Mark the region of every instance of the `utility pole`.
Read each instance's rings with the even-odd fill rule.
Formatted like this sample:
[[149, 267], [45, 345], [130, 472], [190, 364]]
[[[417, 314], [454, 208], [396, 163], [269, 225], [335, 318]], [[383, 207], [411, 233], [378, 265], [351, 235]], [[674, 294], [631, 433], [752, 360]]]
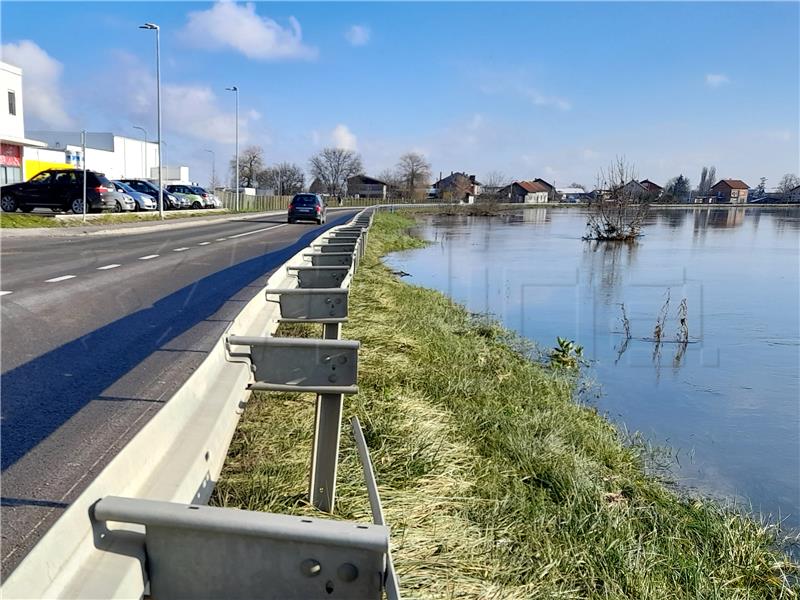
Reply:
[[83, 171], [82, 200], [82, 221], [86, 223], [87, 205], [87, 179], [86, 156], [86, 131], [82, 130], [82, 149]]
[[235, 119], [236, 123], [235, 134], [235, 167], [236, 171], [235, 175], [236, 187], [236, 193], [235, 210], [238, 211], [240, 206], [240, 186], [239, 179], [240, 175], [239, 158], [239, 90], [238, 86], [233, 86], [225, 89], [235, 93]]
[[146, 23], [138, 28], [156, 31], [156, 57], [157, 79], [157, 126], [158, 148], [158, 190], [159, 188], [158, 202], [160, 218], [164, 219], [163, 189], [162, 182], [162, 174], [163, 170], [161, 144], [162, 135], [161, 130], [161, 93], [160, 70], [160, 27], [152, 23]]

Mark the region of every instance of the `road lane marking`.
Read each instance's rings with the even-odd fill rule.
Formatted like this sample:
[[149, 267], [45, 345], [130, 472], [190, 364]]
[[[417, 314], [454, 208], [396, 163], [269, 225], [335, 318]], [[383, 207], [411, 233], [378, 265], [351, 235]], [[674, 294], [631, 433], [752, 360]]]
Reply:
[[180, 252], [190, 249], [187, 247], [181, 247], [179, 248], [174, 249], [172, 250], [176, 252]]
[[0, 291], [0, 296], [4, 296], [5, 295], [10, 294], [13, 292], [11, 291]]
[[98, 267], [97, 270], [107, 270], [119, 267], [122, 265], [118, 264], [110, 264], [100, 267]]
[[233, 239], [242, 237], [270, 230], [277, 228], [283, 227], [287, 225], [286, 223], [283, 224], [269, 227], [252, 231], [231, 236], [227, 239]]
[[74, 275], [64, 275], [66, 276], [62, 276], [49, 279], [44, 282], [51, 283], [59, 282], [71, 279], [77, 277]]
[[199, 246], [202, 246], [210, 244], [212, 242], [205, 241], [203, 242], [198, 243]]
[[224, 241], [228, 238], [222, 237], [224, 238], [218, 238], [214, 240], [218, 242]]
[[148, 260], [153, 259], [159, 256], [158, 254], [151, 254], [153, 255], [149, 255], [142, 257], [140, 257], [139, 260]]

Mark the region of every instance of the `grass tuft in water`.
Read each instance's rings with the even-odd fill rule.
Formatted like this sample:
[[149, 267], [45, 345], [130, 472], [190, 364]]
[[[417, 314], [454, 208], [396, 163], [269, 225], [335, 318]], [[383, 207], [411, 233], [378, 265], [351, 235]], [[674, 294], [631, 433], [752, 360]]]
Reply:
[[[371, 231], [369, 249], [354, 280], [344, 337], [361, 340], [359, 394], [346, 400], [346, 416], [358, 415], [365, 430], [392, 535], [393, 550], [403, 592], [407, 598], [620, 598], [639, 599], [796, 598], [798, 566], [776, 549], [778, 531], [705, 500], [682, 498], [644, 470], [644, 448], [625, 443], [621, 434], [595, 410], [572, 401], [575, 376], [532, 362], [507, 330], [474, 317], [440, 293], [401, 283], [379, 260], [386, 253], [422, 245], [405, 233], [412, 220], [397, 214], [379, 214]], [[257, 510], [321, 516], [306, 501], [314, 412], [313, 395], [254, 394], [240, 423], [213, 500], [216, 504]], [[336, 517], [369, 521], [368, 502], [354, 445], [347, 430], [342, 435]], [[281, 327], [281, 335], [320, 336], [319, 326]]]

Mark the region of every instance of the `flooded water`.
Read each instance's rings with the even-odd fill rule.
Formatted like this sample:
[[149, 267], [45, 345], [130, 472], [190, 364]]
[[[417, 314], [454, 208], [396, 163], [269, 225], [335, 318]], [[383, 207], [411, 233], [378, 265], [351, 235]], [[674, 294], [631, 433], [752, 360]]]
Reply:
[[[625, 430], [641, 432], [650, 443], [671, 447], [674, 460], [673, 473], [679, 484], [734, 501], [783, 521], [792, 530], [800, 526], [800, 209], [739, 208], [663, 209], [651, 213], [642, 238], [633, 245], [582, 242], [586, 218], [581, 208], [528, 208], [496, 218], [427, 216], [421, 221], [420, 234], [433, 243], [425, 249], [395, 254], [388, 259], [393, 268], [410, 273], [409, 282], [443, 291], [475, 312], [491, 313], [505, 325], [542, 346], [553, 346], [558, 335], [580, 343], [590, 364], [585, 372], [600, 385], [601, 395], [589, 400]], [[679, 304], [686, 299], [689, 344], [675, 343], [680, 330]], [[663, 344], [652, 341], [660, 312], [665, 314]], [[622, 313], [623, 303], [631, 335], [626, 345]]]

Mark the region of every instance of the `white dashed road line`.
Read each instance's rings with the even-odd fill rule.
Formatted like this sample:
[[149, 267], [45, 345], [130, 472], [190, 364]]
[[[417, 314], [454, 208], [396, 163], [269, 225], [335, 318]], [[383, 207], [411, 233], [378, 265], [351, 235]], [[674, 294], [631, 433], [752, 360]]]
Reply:
[[224, 241], [228, 238], [218, 238], [214, 240], [218, 242]]
[[142, 257], [140, 257], [139, 260], [148, 260], [156, 258], [160, 255], [156, 254], [151, 254], [153, 255], [149, 255]]
[[204, 246], [209, 244], [212, 242], [205, 241], [203, 242], [198, 243], [198, 246]]
[[174, 249], [172, 250], [176, 252], [180, 252], [190, 249], [187, 247], [181, 247], [179, 248]]
[[283, 224], [269, 227], [248, 232], [231, 236], [229, 236], [229, 239], [233, 239], [251, 235], [265, 231], [271, 230], [277, 228], [283, 227], [287, 225], [286, 223]]
[[100, 267], [98, 267], [97, 270], [107, 270], [119, 267], [122, 265], [118, 264], [110, 264]]
[[71, 279], [77, 277], [74, 275], [64, 275], [66, 276], [62, 276], [49, 279], [44, 282], [51, 283], [59, 282]]
[[4, 296], [5, 295], [10, 294], [13, 292], [11, 291], [0, 291], [0, 296]]

